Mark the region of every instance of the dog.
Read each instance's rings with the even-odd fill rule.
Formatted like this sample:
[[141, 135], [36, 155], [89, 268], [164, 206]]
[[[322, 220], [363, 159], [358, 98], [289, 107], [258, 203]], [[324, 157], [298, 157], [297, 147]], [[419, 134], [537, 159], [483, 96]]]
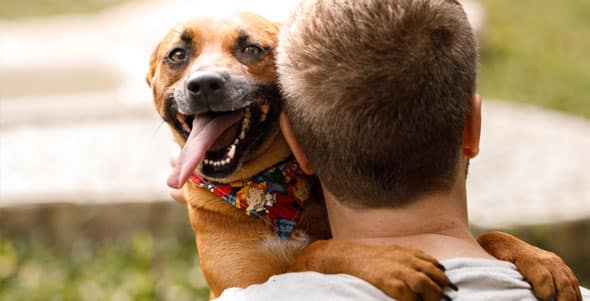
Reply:
[[[280, 131], [278, 120], [281, 109], [281, 95], [277, 85], [274, 51], [277, 44], [279, 25], [252, 13], [239, 13], [230, 18], [199, 18], [173, 28], [157, 46], [151, 58], [147, 81], [153, 93], [156, 110], [169, 126], [182, 151], [168, 180], [169, 187], [183, 190], [176, 198], [187, 204], [190, 221], [194, 231], [203, 274], [211, 289], [211, 298], [219, 296], [224, 289], [265, 282], [270, 276], [290, 271], [312, 270], [328, 273], [347, 273], [363, 278], [398, 300], [414, 299], [415, 295], [424, 295], [425, 291], [401, 289], [386, 280], [395, 276], [406, 283], [420, 283], [423, 290], [430, 290], [439, 301], [445, 287], [451, 285], [436, 261], [419, 251], [395, 247], [362, 247], [339, 241], [331, 241], [328, 221], [317, 181], [300, 172]], [[562, 271], [565, 264], [555, 255], [535, 248], [505, 234], [493, 233], [480, 237], [480, 243], [494, 255], [515, 262], [536, 290], [552, 297], [565, 281], [556, 281], [558, 287], [547, 287], [547, 281], [570, 279], [557, 272], [548, 278], [537, 273], [539, 266], [547, 266], [552, 271]], [[391, 262], [401, 263], [415, 272], [399, 276]], [[372, 261], [357, 260], [370, 252]]]

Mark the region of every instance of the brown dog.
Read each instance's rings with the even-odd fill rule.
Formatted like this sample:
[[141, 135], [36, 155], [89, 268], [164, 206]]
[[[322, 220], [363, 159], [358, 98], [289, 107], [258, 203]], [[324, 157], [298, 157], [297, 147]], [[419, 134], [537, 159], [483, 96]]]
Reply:
[[[401, 300], [413, 299], [414, 294], [422, 294], [439, 300], [448, 280], [434, 259], [418, 251], [392, 247], [383, 249], [384, 256], [373, 258], [372, 262], [354, 260], [354, 255], [364, 259], [366, 254], [348, 254], [347, 244], [335, 241], [317, 245], [296, 263], [295, 258], [312, 240], [330, 237], [326, 214], [320, 197], [309, 197], [312, 182], [297, 170], [297, 166], [288, 160], [291, 153], [280, 132], [278, 117], [281, 110], [281, 100], [275, 72], [274, 49], [277, 43], [278, 25], [251, 14], [243, 13], [231, 19], [199, 19], [173, 29], [158, 46], [152, 58], [147, 80], [153, 91], [156, 108], [165, 121], [170, 124], [177, 142], [184, 148], [168, 181], [169, 186], [183, 189], [196, 238], [202, 269], [214, 297], [229, 287], [242, 287], [266, 281], [270, 276], [292, 270], [309, 269], [325, 272], [354, 274], [374, 283], [383, 283], [380, 288]], [[233, 197], [233, 206], [210, 191], [229, 190], [286, 160], [283, 172], [289, 183], [286, 193], [273, 193], [296, 200], [295, 204], [283, 204], [284, 199], [267, 200], [269, 187], [255, 187], [267, 182], [242, 187]], [[235, 209], [239, 206], [252, 216], [271, 207], [279, 207], [278, 216], [301, 206], [305, 200], [305, 214], [299, 219], [295, 210], [293, 219], [298, 220], [297, 228], [291, 233], [289, 220], [274, 218], [253, 218]], [[395, 287], [389, 279], [394, 277], [412, 283], [413, 292]], [[367, 263], [386, 270], [377, 274], [374, 269], [366, 269]], [[405, 271], [415, 271], [404, 275], [397, 272], [403, 264]], [[271, 169], [268, 176], [273, 179], [277, 174]], [[251, 202], [241, 207], [240, 200]], [[200, 178], [192, 177], [195, 172]]]
[[[202, 269], [214, 298], [228, 287], [242, 287], [266, 281], [270, 276], [288, 271], [313, 270], [325, 273], [349, 273], [365, 279], [399, 300], [413, 300], [417, 294], [428, 300], [440, 300], [448, 280], [434, 259], [419, 251], [395, 247], [366, 247], [340, 241], [320, 241], [307, 248], [309, 242], [330, 237], [327, 219], [319, 191], [313, 191], [313, 181], [301, 173], [294, 162], [289, 160], [291, 153], [280, 132], [278, 118], [281, 107], [281, 97], [276, 84], [274, 50], [277, 43], [278, 25], [252, 14], [243, 13], [227, 19], [198, 19], [173, 29], [158, 46], [152, 57], [147, 80], [153, 91], [156, 110], [170, 126], [177, 141], [183, 149], [168, 183], [172, 188], [183, 188], [183, 197], [188, 206], [190, 220], [195, 233]], [[561, 275], [563, 263], [554, 254], [543, 261], [535, 261], [536, 256], [549, 254], [507, 236], [492, 234], [482, 238], [482, 245], [493, 251], [502, 249], [503, 258], [515, 262], [542, 297], [555, 295], [556, 290], [571, 284], [573, 275]], [[547, 286], [546, 275], [537, 274], [540, 265], [548, 266], [554, 272], [548, 280], [558, 277], [557, 287]], [[399, 279], [408, 285], [404, 288], [394, 285], [393, 279]]]

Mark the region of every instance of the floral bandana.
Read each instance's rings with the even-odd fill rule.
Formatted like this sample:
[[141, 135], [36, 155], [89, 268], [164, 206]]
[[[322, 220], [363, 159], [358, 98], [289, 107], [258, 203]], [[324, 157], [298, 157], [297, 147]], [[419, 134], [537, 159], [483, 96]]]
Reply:
[[272, 224], [277, 235], [282, 239], [288, 239], [294, 229], [302, 214], [304, 202], [310, 197], [310, 183], [309, 176], [305, 175], [295, 160], [291, 158], [255, 176], [249, 181], [238, 181], [228, 184], [209, 181], [198, 176], [194, 175], [190, 178], [195, 184], [210, 191], [235, 207], [241, 209], [248, 216], [264, 219], [267, 223]]

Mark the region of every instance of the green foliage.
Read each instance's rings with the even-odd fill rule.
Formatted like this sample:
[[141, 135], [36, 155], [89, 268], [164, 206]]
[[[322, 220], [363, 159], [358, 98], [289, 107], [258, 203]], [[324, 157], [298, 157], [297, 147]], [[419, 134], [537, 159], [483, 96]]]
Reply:
[[588, 53], [590, 49], [590, 1], [584, 0], [553, 1], [549, 0], [481, 0], [487, 11], [487, 17], [480, 43], [481, 50], [480, 89], [484, 96], [539, 105], [549, 108], [573, 113], [590, 119], [590, 103], [586, 94], [590, 85], [590, 57]]
[[181, 240], [154, 236], [146, 232], [136, 232], [128, 239], [98, 243], [83, 240], [74, 242], [69, 245], [57, 244], [53, 241], [30, 237], [10, 239], [0, 237], [0, 301], [27, 300], [80, 300], [84, 301], [107, 300], [208, 300], [209, 291], [201, 274], [192, 235], [187, 235], [186, 240]]

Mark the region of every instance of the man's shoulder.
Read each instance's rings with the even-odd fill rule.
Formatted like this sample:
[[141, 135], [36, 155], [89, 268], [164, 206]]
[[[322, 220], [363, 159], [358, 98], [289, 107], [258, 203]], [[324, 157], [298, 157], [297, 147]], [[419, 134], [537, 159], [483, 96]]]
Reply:
[[251, 286], [245, 289], [235, 288], [226, 290], [218, 300], [256, 300], [260, 299], [297, 300], [364, 300], [393, 300], [379, 290], [363, 280], [352, 276], [343, 274], [329, 275], [312, 272], [300, 272], [283, 274], [271, 277], [266, 283]]
[[492, 259], [474, 258], [453, 258], [455, 259], [442, 260], [441, 263], [445, 266], [447, 275], [451, 281], [459, 287], [459, 291], [455, 292], [451, 291], [447, 292], [453, 300], [527, 300], [536, 301], [530, 285], [518, 271], [515, 265], [509, 262]]
[[[226, 290], [219, 300], [249, 300], [268, 299], [291, 300], [368, 300], [372, 301], [393, 300], [369, 283], [353, 276], [341, 274], [335, 275], [328, 275], [312, 272], [304, 272], [302, 273], [291, 273], [273, 276], [264, 284], [254, 285], [244, 289], [235, 288]], [[459, 292], [449, 290], [445, 292], [454, 300], [533, 300], [537, 300], [532, 293], [530, 284], [525, 281], [514, 265], [508, 262], [496, 260], [471, 258], [458, 258], [440, 261], [446, 268], [446, 272], [451, 281], [459, 287]], [[582, 289], [583, 300], [590, 300], [590, 291]]]

